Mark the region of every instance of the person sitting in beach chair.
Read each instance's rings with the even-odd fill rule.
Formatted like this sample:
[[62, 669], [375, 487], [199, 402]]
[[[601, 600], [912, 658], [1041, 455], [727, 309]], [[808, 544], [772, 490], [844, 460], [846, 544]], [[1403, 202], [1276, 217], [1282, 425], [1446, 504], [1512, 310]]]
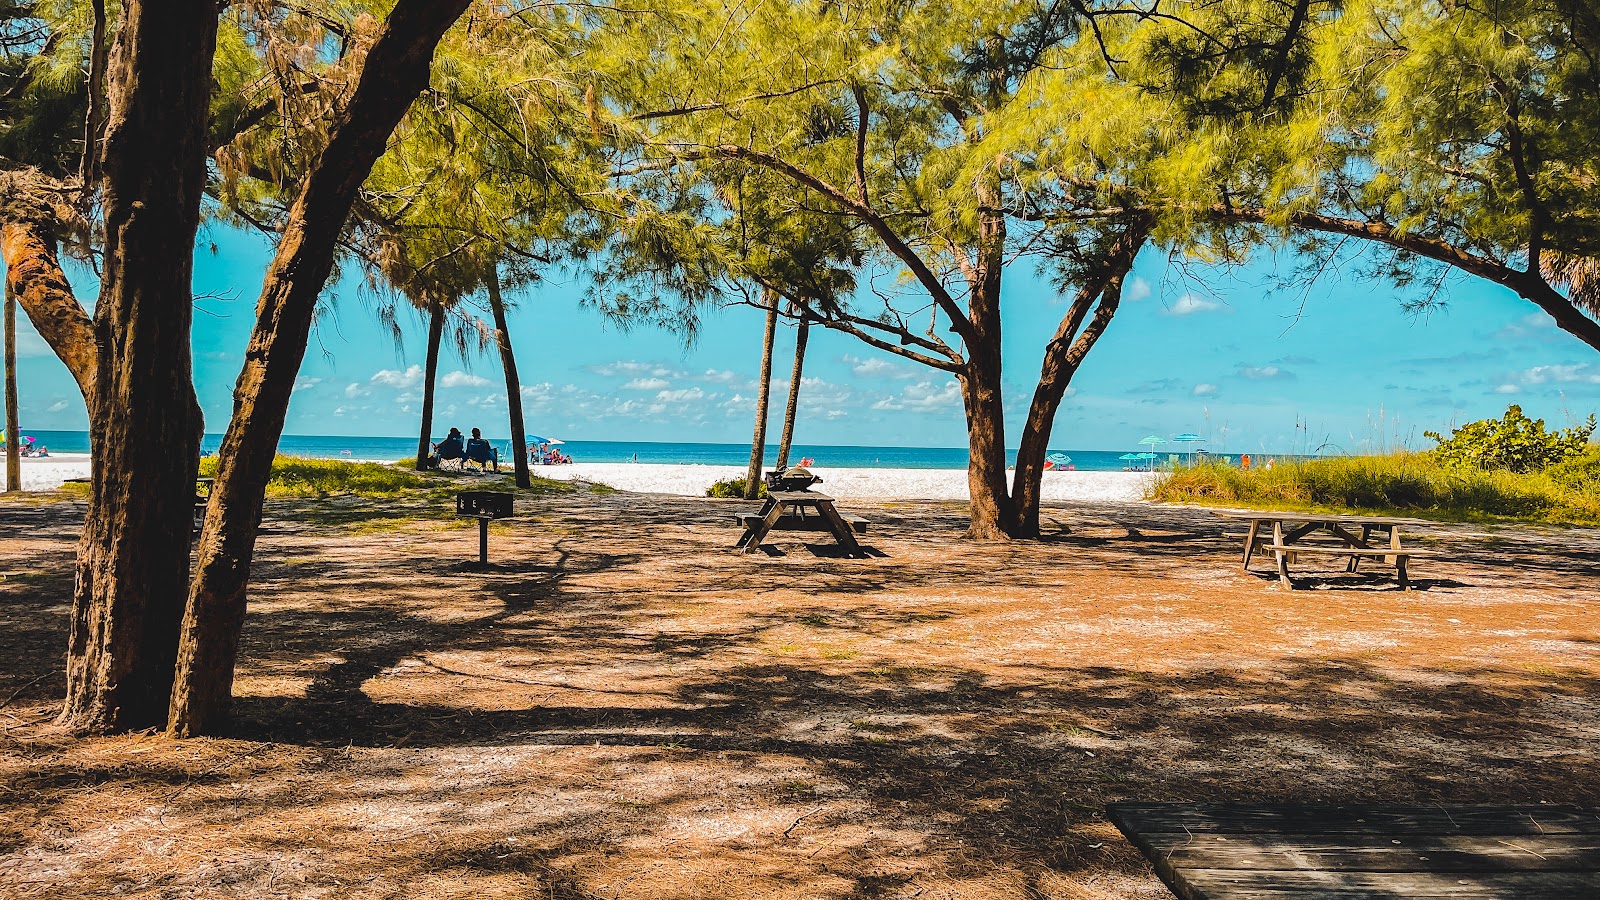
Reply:
[[452, 427], [445, 439], [434, 445], [434, 454], [429, 461], [429, 467], [442, 470], [446, 468], [445, 463], [450, 462], [456, 463], [451, 467], [459, 471], [465, 461], [465, 451], [463, 437], [459, 429]]
[[498, 472], [498, 454], [496, 449], [486, 440], [482, 436], [479, 428], [471, 428], [472, 437], [466, 441], [464, 452], [466, 462], [477, 463], [480, 467], [487, 466], [493, 466], [493, 471]]

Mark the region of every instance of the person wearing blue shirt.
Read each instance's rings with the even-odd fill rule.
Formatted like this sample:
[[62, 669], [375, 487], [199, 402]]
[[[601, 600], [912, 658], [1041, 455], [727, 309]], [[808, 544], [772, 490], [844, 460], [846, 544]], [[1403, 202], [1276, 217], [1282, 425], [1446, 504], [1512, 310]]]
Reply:
[[465, 458], [470, 461], [493, 467], [493, 471], [498, 472], [498, 454], [488, 441], [482, 438], [480, 428], [471, 428], [472, 436], [465, 444]]

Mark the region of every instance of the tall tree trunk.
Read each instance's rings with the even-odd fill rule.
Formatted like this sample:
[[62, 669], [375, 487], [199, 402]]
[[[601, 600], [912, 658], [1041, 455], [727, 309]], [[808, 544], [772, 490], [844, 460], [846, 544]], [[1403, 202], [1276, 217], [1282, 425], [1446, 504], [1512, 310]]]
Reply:
[[[1016, 537], [1037, 537], [1040, 532], [1039, 519], [1044, 465], [1055, 417], [1075, 372], [1115, 315], [1120, 303], [1123, 280], [1149, 233], [1150, 223], [1144, 217], [1129, 225], [1108, 248], [1106, 254], [1084, 278], [1072, 304], [1046, 348], [1039, 381], [1021, 434], [1011, 490], [1017, 517]], [[1083, 323], [1093, 305], [1095, 314], [1086, 327]]]
[[791, 374], [789, 395], [786, 406], [784, 422], [776, 466], [781, 469], [787, 466], [791, 449], [804, 361], [808, 339], [809, 322], [802, 316], [797, 326], [794, 363]]
[[331, 126], [328, 141], [313, 163], [288, 214], [276, 255], [265, 276], [255, 324], [235, 392], [234, 412], [219, 453], [219, 466], [198, 548], [197, 573], [186, 610], [168, 727], [169, 735], [184, 737], [222, 729], [229, 713], [234, 669], [246, 606], [246, 591], [267, 481], [294, 384], [306, 348], [317, 301], [332, 268], [336, 242], [360, 188], [404, 113], [427, 85], [434, 51], [439, 39], [465, 9], [470, 0], [398, 0], [366, 53], [354, 92]]
[[526, 451], [526, 434], [519, 378], [513, 352], [497, 270], [491, 270], [488, 281], [488, 294], [506, 383], [514, 461], [515, 483], [520, 488], [531, 488], [531, 479]]
[[[967, 348], [967, 361], [959, 375], [969, 436], [969, 525], [967, 536], [975, 540], [1004, 540], [1016, 534], [1015, 508], [1007, 492], [1004, 411], [1002, 384], [1002, 328], [1000, 305], [1006, 231], [1003, 216], [987, 212], [980, 217], [977, 257], [966, 269], [969, 285], [968, 314], [971, 330]], [[983, 182], [979, 186], [980, 197], [997, 191], [993, 183]]]
[[751, 453], [745, 485], [745, 499], [756, 499], [759, 494], [764, 456], [771, 381], [772, 357], [777, 322], [778, 298], [774, 291], [763, 290], [767, 311], [760, 373]]
[[427, 342], [419, 441], [415, 465], [416, 470], [425, 471], [432, 455], [431, 440], [436, 392], [436, 376], [445, 315], [443, 304], [435, 302], [429, 306], [429, 330]]
[[1015, 519], [1012, 501], [1007, 492], [1003, 405], [997, 347], [969, 347], [969, 363], [958, 376], [961, 385], [969, 440], [969, 527], [966, 534], [971, 539], [983, 541], [1006, 540], [1012, 536]]
[[58, 721], [76, 730], [138, 728], [161, 724], [167, 711], [189, 568], [192, 505], [203, 421], [193, 388], [190, 341], [192, 262], [206, 167], [207, 112], [218, 17], [214, 0], [126, 0], [111, 57], [109, 104], [102, 158], [105, 232], [104, 274], [94, 322], [98, 355], [89, 407], [93, 489], [80, 543], [68, 648], [66, 701]]
[[98, 350], [93, 322], [74, 296], [57, 257], [56, 242], [49, 225], [32, 219], [9, 221], [0, 230], [0, 253], [6, 265], [6, 286], [22, 307], [41, 336], [61, 360], [75, 380], [86, 401], [92, 397], [94, 376], [98, 360]]
[[15, 297], [8, 284], [4, 293], [4, 373], [6, 453], [5, 490], [9, 492], [21, 490], [20, 455], [20, 433], [17, 391], [16, 362], [16, 306]]

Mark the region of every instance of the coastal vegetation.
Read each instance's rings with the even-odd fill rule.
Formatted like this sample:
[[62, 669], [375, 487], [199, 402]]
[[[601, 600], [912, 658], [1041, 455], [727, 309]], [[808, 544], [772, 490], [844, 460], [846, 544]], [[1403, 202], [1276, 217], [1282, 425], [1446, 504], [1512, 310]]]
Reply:
[[1244, 468], [1211, 459], [1161, 472], [1149, 493], [1152, 499], [1170, 502], [1306, 511], [1423, 515], [1435, 518], [1528, 520], [1568, 524], [1600, 525], [1600, 446], [1587, 443], [1597, 427], [1594, 418], [1564, 430], [1548, 431], [1543, 421], [1528, 418], [1518, 405], [1511, 405], [1502, 417], [1468, 423], [1453, 430], [1450, 437], [1428, 432], [1437, 445], [1427, 451], [1311, 458], [1287, 458], [1272, 466]]
[[1205, 462], [1160, 473], [1148, 496], [1158, 501], [1228, 507], [1344, 513], [1395, 514], [1447, 520], [1534, 521], [1564, 524], [1600, 525], [1600, 448], [1592, 448], [1581, 455], [1543, 471], [1525, 472], [1452, 466], [1430, 452], [1405, 452], [1377, 455], [1278, 460], [1274, 467], [1256, 466], [1248, 470], [1220, 462]]

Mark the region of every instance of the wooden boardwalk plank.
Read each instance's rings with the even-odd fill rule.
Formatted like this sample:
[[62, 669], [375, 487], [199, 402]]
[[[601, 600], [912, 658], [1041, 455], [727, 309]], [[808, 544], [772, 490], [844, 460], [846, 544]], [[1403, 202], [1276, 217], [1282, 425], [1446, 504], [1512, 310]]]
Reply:
[[1399, 833], [1417, 835], [1508, 834], [1600, 834], [1600, 811], [1569, 806], [1466, 806], [1243, 804], [1147, 804], [1123, 803], [1110, 806], [1111, 819], [1124, 829], [1145, 832], [1348, 834], [1392, 835]]
[[1487, 835], [1453, 836], [1279, 835], [1156, 834], [1143, 835], [1151, 853], [1177, 868], [1224, 869], [1406, 872], [1600, 871], [1600, 835], [1509, 836]]
[[1264, 900], [1268, 898], [1371, 900], [1450, 898], [1457, 900], [1547, 900], [1600, 897], [1600, 811], [1570, 806], [1307, 805], [1291, 804], [1122, 804], [1109, 806], [1110, 818], [1153, 864], [1156, 873], [1181, 900]]
[[1478, 873], [1456, 874], [1422, 873], [1382, 873], [1258, 872], [1235, 870], [1183, 870], [1190, 893], [1176, 892], [1182, 900], [1300, 900], [1313, 897], [1331, 900], [1577, 900], [1600, 897], [1600, 873]]

